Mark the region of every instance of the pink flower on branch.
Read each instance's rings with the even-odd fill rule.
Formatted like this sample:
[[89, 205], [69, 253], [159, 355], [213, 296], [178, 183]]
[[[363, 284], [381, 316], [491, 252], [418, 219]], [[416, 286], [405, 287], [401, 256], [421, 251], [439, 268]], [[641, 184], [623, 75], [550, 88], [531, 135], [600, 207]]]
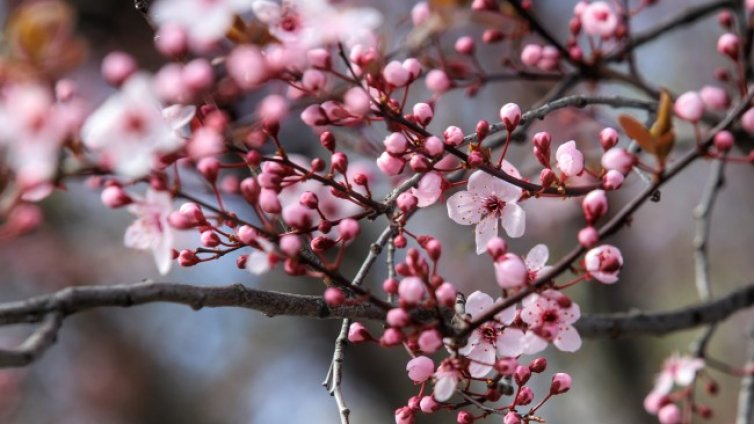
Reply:
[[124, 243], [126, 247], [142, 250], [151, 250], [160, 274], [164, 275], [168, 273], [172, 264], [173, 246], [174, 237], [168, 219], [172, 209], [172, 199], [168, 193], [149, 189], [144, 199], [136, 200], [127, 210], [137, 216], [137, 220], [127, 228], [124, 239]]
[[581, 338], [577, 331], [572, 324], [580, 318], [580, 309], [577, 304], [561, 293], [554, 290], [547, 290], [540, 294], [533, 294], [524, 299], [523, 303], [524, 307], [520, 317], [529, 327], [527, 334], [528, 349], [527, 353], [535, 353], [542, 350], [546, 347], [546, 342], [551, 342], [561, 351], [573, 352], [579, 349], [581, 345]]
[[[503, 227], [508, 235], [515, 238], [522, 236], [525, 229], [525, 212], [517, 203], [522, 193], [522, 189], [514, 185], [490, 175], [482, 171], [476, 171], [469, 178], [467, 190], [460, 191], [451, 196], [447, 202], [448, 213], [450, 218], [457, 223], [463, 225], [476, 225], [475, 233], [476, 249], [477, 254], [485, 253], [488, 242], [498, 235], [498, 219], [502, 222]], [[502, 167], [505, 171], [506, 162]]]

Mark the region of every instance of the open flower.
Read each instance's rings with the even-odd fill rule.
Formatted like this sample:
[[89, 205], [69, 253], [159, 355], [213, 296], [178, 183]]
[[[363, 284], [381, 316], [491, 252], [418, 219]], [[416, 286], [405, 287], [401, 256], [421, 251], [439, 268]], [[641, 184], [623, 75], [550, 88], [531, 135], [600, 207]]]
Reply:
[[620, 250], [613, 246], [609, 245], [602, 245], [588, 251], [584, 259], [586, 268], [590, 275], [597, 280], [605, 284], [614, 284], [618, 279], [618, 274], [623, 265], [623, 259]]
[[549, 250], [545, 244], [538, 244], [531, 249], [526, 255], [525, 262], [528, 272], [528, 281], [531, 282], [535, 281], [539, 276], [547, 273], [551, 267], [546, 265], [549, 258]]
[[451, 398], [462, 375], [456, 366], [456, 362], [450, 359], [445, 359], [440, 365], [434, 375], [435, 380], [433, 393], [435, 399], [439, 402], [444, 402]]
[[663, 401], [673, 388], [674, 384], [682, 388], [693, 383], [697, 372], [705, 366], [704, 359], [685, 356], [681, 356], [676, 352], [672, 356], [665, 360], [661, 373], [657, 375], [654, 388], [646, 397], [644, 401], [644, 407], [650, 414], [658, 414], [664, 402]]
[[135, 74], [128, 79], [119, 93], [114, 94], [87, 119], [81, 131], [83, 142], [87, 147], [101, 152], [103, 161], [120, 174], [133, 178], [139, 178], [149, 173], [155, 163], [156, 156], [161, 153], [170, 153], [183, 146], [184, 141], [176, 132], [170, 123], [164, 118], [161, 106], [151, 87], [151, 79], [145, 74]]
[[526, 336], [534, 339], [527, 340], [530, 346], [525, 353], [535, 353], [542, 350], [546, 347], [546, 342], [552, 342], [559, 350], [571, 352], [578, 350], [582, 342], [579, 334], [572, 324], [580, 318], [580, 309], [577, 304], [561, 293], [553, 290], [547, 290], [539, 294], [533, 294], [524, 299], [523, 304], [524, 308], [521, 314], [521, 319], [530, 326]]
[[168, 217], [172, 208], [172, 199], [168, 193], [149, 189], [144, 199], [135, 201], [129, 208], [129, 212], [137, 216], [137, 220], [127, 228], [124, 239], [124, 243], [126, 247], [142, 250], [151, 250], [160, 274], [164, 275], [168, 273], [172, 264], [173, 234], [168, 222]]
[[196, 47], [203, 47], [209, 45], [222, 39], [228, 31], [233, 23], [234, 17], [238, 14], [251, 9], [250, 1], [246, 0], [159, 0], [150, 9], [150, 15], [159, 26], [170, 24], [175, 25], [186, 31], [189, 39]]
[[[459, 352], [470, 360], [469, 373], [473, 378], [480, 378], [486, 376], [492, 369], [497, 356], [514, 357], [523, 354], [523, 346], [522, 341], [524, 334], [521, 330], [503, 327], [511, 324], [515, 318], [516, 312], [516, 306], [510, 306], [494, 316], [497, 321], [491, 321], [482, 325], [473, 331], [466, 344]], [[494, 303], [492, 297], [480, 291], [476, 291], [468, 297], [466, 304], [466, 312], [472, 319], [477, 319], [493, 307]]]
[[519, 237], [523, 235], [525, 228], [525, 212], [517, 203], [522, 193], [522, 189], [514, 185], [490, 175], [482, 171], [476, 171], [469, 178], [467, 190], [459, 191], [449, 198], [447, 204], [449, 217], [458, 224], [465, 225], [476, 224], [475, 234], [476, 248], [476, 253], [481, 254], [485, 252], [487, 243], [498, 234], [498, 220], [502, 220], [502, 226], [510, 237]]

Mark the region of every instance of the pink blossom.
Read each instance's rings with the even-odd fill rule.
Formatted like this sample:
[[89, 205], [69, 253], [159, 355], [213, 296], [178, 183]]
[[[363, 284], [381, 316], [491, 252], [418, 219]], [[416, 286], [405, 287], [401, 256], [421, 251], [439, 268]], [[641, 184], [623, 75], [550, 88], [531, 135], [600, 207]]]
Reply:
[[412, 22], [414, 26], [419, 26], [423, 24], [428, 20], [431, 15], [429, 4], [425, 1], [420, 1], [414, 5], [411, 11], [411, 16]]
[[563, 144], [557, 149], [556, 154], [557, 166], [563, 174], [569, 177], [580, 175], [583, 171], [584, 167], [584, 159], [583, 155], [576, 146], [576, 142], [572, 140]]
[[406, 371], [407, 370], [409, 378], [416, 383], [422, 383], [431, 377], [435, 370], [434, 363], [431, 359], [425, 356], [419, 356], [412, 359], [407, 363]]
[[617, 147], [614, 147], [604, 153], [601, 159], [601, 165], [608, 170], [616, 170], [625, 175], [632, 169], [636, 160], [632, 154], [625, 149]]
[[463, 143], [464, 136], [463, 132], [459, 127], [455, 126], [450, 126], [446, 128], [443, 134], [444, 139], [445, 143], [451, 146], [457, 146]]
[[191, 43], [196, 47], [203, 48], [222, 39], [232, 24], [235, 16], [251, 9], [250, 2], [243, 0], [215, 0], [211, 1], [199, 0], [159, 0], [150, 9], [150, 14], [155, 23], [160, 26], [170, 24], [179, 26], [185, 31]]
[[730, 150], [734, 145], [735, 141], [733, 134], [727, 130], [723, 130], [715, 134], [713, 141], [716, 149], [721, 152], [726, 152]]
[[258, 246], [253, 252], [249, 254], [246, 263], [246, 270], [255, 275], [260, 275], [267, 272], [273, 268], [277, 262], [277, 257], [274, 250], [274, 245], [269, 241], [263, 237], [256, 237], [255, 241]]
[[398, 155], [404, 153], [407, 147], [408, 143], [405, 137], [402, 133], [398, 132], [393, 132], [388, 135], [383, 141], [385, 147], [387, 152], [393, 154]]
[[682, 387], [690, 385], [694, 380], [698, 371], [705, 367], [704, 359], [687, 356], [681, 356], [676, 353], [664, 361], [662, 372], [657, 377], [652, 392], [664, 395], [670, 393], [674, 385]]
[[610, 127], [605, 127], [600, 131], [599, 135], [600, 143], [605, 151], [606, 151], [614, 147], [618, 142], [619, 136], [616, 130]]
[[517, 104], [513, 103], [506, 103], [500, 110], [500, 116], [503, 123], [508, 131], [512, 131], [519, 123], [521, 119], [521, 109]]
[[[521, 188], [481, 171], [475, 171], [469, 178], [467, 189], [453, 194], [447, 201], [448, 214], [451, 219], [460, 225], [471, 225], [476, 224], [475, 234], [476, 246], [476, 253], [481, 254], [485, 252], [487, 244], [491, 239], [498, 235], [498, 218], [509, 236], [515, 238], [523, 235], [525, 228], [525, 211], [517, 204], [522, 192]], [[507, 168], [504, 163], [503, 170]], [[508, 167], [513, 167], [508, 163]]]
[[118, 51], [114, 51], [106, 55], [102, 61], [101, 72], [105, 80], [114, 86], [119, 86], [138, 70], [138, 65], [135, 59], [130, 55], [126, 53]]
[[703, 116], [704, 110], [704, 103], [701, 97], [697, 92], [690, 91], [683, 94], [677, 98], [674, 104], [674, 111], [677, 116], [682, 119], [694, 123], [699, 122]]
[[741, 117], [741, 126], [746, 132], [750, 134], [754, 134], [754, 108], [749, 108]]
[[624, 180], [624, 175], [619, 171], [612, 169], [603, 175], [603, 186], [605, 190], [615, 190], [621, 187]]
[[[465, 346], [458, 352], [470, 359], [469, 373], [472, 377], [479, 378], [486, 376], [493, 368], [497, 355], [509, 357], [520, 356], [523, 352], [522, 340], [525, 334], [519, 329], [502, 327], [512, 323], [516, 314], [516, 306], [510, 306], [494, 316], [497, 322], [491, 321], [484, 324], [472, 332]], [[466, 299], [466, 312], [472, 320], [477, 319], [493, 307], [494, 303], [492, 297], [480, 291], [475, 291]]]
[[682, 421], [682, 414], [680, 409], [677, 405], [673, 404], [669, 404], [664, 406], [659, 410], [658, 415], [658, 419], [661, 424], [680, 424]]
[[542, 46], [535, 44], [527, 44], [523, 49], [521, 53], [521, 60], [525, 65], [530, 66], [535, 66], [539, 62], [542, 57]]
[[729, 57], [733, 60], [736, 60], [738, 58], [738, 54], [740, 47], [740, 43], [739, 38], [735, 35], [731, 33], [725, 33], [719, 37], [717, 44], [717, 51], [721, 54]]
[[594, 246], [599, 240], [599, 235], [596, 229], [592, 226], [587, 226], [579, 231], [577, 237], [580, 245], [586, 248], [590, 248]]
[[430, 206], [436, 202], [440, 197], [442, 193], [443, 180], [440, 174], [436, 172], [428, 172], [420, 179], [416, 187], [412, 188], [411, 192], [418, 201], [417, 206], [421, 208]]
[[394, 415], [396, 424], [414, 424], [415, 420], [415, 411], [407, 406], [399, 408], [395, 411]]
[[354, 343], [358, 343], [366, 341], [372, 339], [368, 331], [364, 325], [358, 322], [354, 322], [349, 326], [348, 337], [349, 342]]
[[417, 341], [419, 347], [421, 351], [429, 354], [434, 353], [440, 349], [443, 345], [442, 338], [441, 334], [435, 329], [430, 329], [422, 332], [419, 337]]
[[527, 281], [532, 282], [539, 278], [540, 276], [548, 273], [551, 267], [546, 265], [549, 258], [549, 248], [544, 244], [537, 244], [528, 252], [525, 261], [526, 269], [527, 267], [528, 276]]
[[521, 287], [526, 284], [528, 275], [527, 268], [524, 262], [519, 256], [512, 253], [507, 253], [495, 259], [494, 265], [496, 280], [499, 286], [504, 289]]
[[127, 209], [138, 218], [127, 228], [124, 238], [125, 247], [142, 250], [151, 250], [159, 272], [163, 275], [168, 273], [172, 264], [173, 234], [167, 219], [172, 209], [172, 200], [169, 194], [165, 192], [148, 189], [145, 199], [138, 199]]
[[602, 245], [588, 251], [584, 259], [587, 272], [595, 279], [606, 284], [614, 284], [618, 279], [618, 274], [623, 264], [623, 259], [621, 253], [616, 247], [609, 245]]
[[256, 46], [244, 44], [233, 49], [227, 58], [226, 65], [228, 72], [235, 82], [243, 89], [254, 89], [268, 78], [270, 73], [268, 69], [266, 61], [260, 50]]
[[727, 92], [723, 89], [716, 86], [706, 85], [698, 92], [706, 108], [713, 110], [724, 110], [730, 106], [730, 98]]
[[440, 95], [447, 91], [451, 87], [452, 83], [445, 71], [438, 69], [432, 69], [427, 75], [425, 81], [427, 88], [431, 91], [436, 95]]
[[[558, 292], [549, 289], [540, 294], [533, 294], [524, 299], [523, 304], [524, 308], [521, 313], [521, 319], [529, 325], [528, 337], [535, 337], [545, 341], [550, 341], [561, 351], [573, 352], [579, 349], [581, 345], [581, 338], [572, 324], [580, 318], [580, 310], [577, 304]], [[534, 353], [545, 348], [535, 341], [527, 353]]]
[[133, 178], [138, 178], [148, 174], [154, 165], [157, 154], [169, 153], [178, 149], [184, 144], [184, 140], [179, 137], [163, 117], [160, 105], [152, 90], [149, 77], [144, 74], [135, 74], [123, 85], [120, 92], [113, 95], [86, 120], [81, 132], [84, 144], [91, 149], [101, 152], [103, 161], [120, 174]]
[[608, 201], [604, 190], [593, 190], [586, 195], [582, 201], [582, 208], [585, 218], [588, 223], [592, 223], [596, 221], [606, 214], [608, 210]]
[[572, 379], [570, 375], [566, 373], [557, 373], [552, 376], [551, 383], [550, 392], [555, 395], [564, 393], [570, 390], [572, 383]]
[[426, 103], [421, 102], [414, 105], [412, 110], [414, 117], [421, 125], [425, 126], [429, 124], [433, 118], [434, 114], [432, 107]]
[[406, 277], [399, 283], [398, 293], [401, 300], [406, 302], [409, 304], [416, 304], [422, 300], [426, 293], [425, 283], [419, 277]]
[[458, 382], [462, 376], [459, 370], [454, 365], [450, 359], [445, 359], [440, 365], [434, 375], [435, 382], [433, 392], [435, 400], [439, 402], [444, 402], [450, 399], [455, 391]]
[[596, 1], [585, 6], [580, 15], [582, 25], [585, 32], [590, 35], [606, 38], [610, 37], [614, 35], [619, 23], [618, 18], [607, 2], [603, 1]]

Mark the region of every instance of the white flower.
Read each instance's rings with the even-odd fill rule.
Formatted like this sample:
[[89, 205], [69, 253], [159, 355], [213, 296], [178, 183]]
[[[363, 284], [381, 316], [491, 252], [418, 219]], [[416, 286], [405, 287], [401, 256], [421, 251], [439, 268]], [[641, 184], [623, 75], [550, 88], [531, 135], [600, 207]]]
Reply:
[[485, 253], [487, 244], [490, 240], [498, 235], [498, 218], [509, 236], [514, 238], [522, 236], [525, 230], [525, 212], [517, 203], [522, 193], [522, 189], [514, 185], [490, 175], [482, 171], [476, 171], [469, 178], [467, 190], [457, 192], [448, 199], [447, 205], [449, 217], [458, 224], [465, 225], [476, 224], [475, 234], [476, 246], [476, 254]]
[[127, 80], [120, 92], [113, 95], [90, 116], [85, 123], [81, 132], [83, 141], [86, 146], [102, 153], [104, 162], [110, 166], [118, 173], [133, 178], [137, 178], [147, 175], [154, 165], [155, 156], [160, 153], [169, 153], [181, 147], [184, 141], [164, 118], [161, 106], [151, 87], [151, 79], [145, 74], [135, 74]]
[[305, 48], [311, 48], [333, 43], [342, 42], [349, 46], [360, 43], [370, 44], [373, 37], [373, 31], [381, 25], [383, 16], [374, 8], [334, 7], [329, 0], [292, 0], [285, 2], [283, 6], [268, 0], [257, 0], [252, 3], [252, 8], [258, 19], [269, 25], [271, 33], [287, 44], [298, 44]]
[[196, 46], [205, 46], [221, 40], [231, 26], [236, 15], [251, 9], [250, 0], [159, 0], [150, 9], [151, 16], [157, 25], [173, 24], [177, 25], [185, 30], [192, 44]]
[[148, 189], [145, 199], [137, 201], [129, 207], [129, 212], [137, 216], [137, 220], [127, 228], [124, 239], [124, 243], [126, 247], [142, 250], [151, 250], [159, 272], [163, 275], [167, 274], [172, 264], [173, 234], [168, 222], [168, 216], [171, 211], [172, 200], [169, 193]]
[[250, 254], [248, 256], [246, 263], [246, 270], [255, 275], [260, 275], [265, 273], [274, 267], [276, 260], [274, 254], [274, 248], [273, 244], [263, 237], [258, 237], [255, 239], [261, 248], [261, 250], [255, 250]]

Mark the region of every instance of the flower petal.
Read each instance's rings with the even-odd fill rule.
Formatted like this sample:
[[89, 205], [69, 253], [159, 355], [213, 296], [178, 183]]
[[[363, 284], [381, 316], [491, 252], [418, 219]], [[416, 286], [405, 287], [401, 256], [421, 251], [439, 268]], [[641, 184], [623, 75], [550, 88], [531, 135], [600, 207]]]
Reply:
[[455, 390], [458, 381], [456, 373], [450, 372], [444, 372], [442, 373], [438, 373], [437, 380], [435, 384], [433, 393], [435, 399], [439, 402], [444, 402], [451, 398]]
[[486, 252], [486, 247], [490, 240], [491, 240], [498, 235], [498, 219], [492, 214], [488, 214], [477, 224], [475, 230], [476, 252], [478, 254], [482, 254]]
[[478, 378], [485, 377], [492, 370], [495, 359], [495, 349], [490, 343], [484, 342], [474, 347], [467, 356], [470, 361], [468, 368], [471, 377]]
[[466, 300], [465, 309], [466, 313], [470, 315], [473, 320], [480, 316], [485, 312], [493, 305], [493, 301], [492, 297], [485, 293], [480, 291], [474, 291]]
[[503, 209], [501, 220], [502, 220], [502, 225], [508, 235], [513, 238], [521, 237], [524, 233], [525, 229], [525, 212], [521, 207], [514, 203], [507, 203]]
[[560, 351], [573, 352], [579, 349], [582, 343], [580, 335], [574, 327], [570, 325], [561, 326], [560, 330], [554, 340], [553, 343]]
[[494, 176], [488, 174], [483, 171], [476, 171], [469, 177], [468, 188], [469, 191], [481, 197], [493, 195], [506, 202], [514, 202], [518, 200], [522, 193], [522, 189]]
[[270, 270], [271, 266], [269, 259], [269, 254], [266, 252], [258, 251], [254, 251], [248, 255], [246, 265], [246, 269], [251, 273], [255, 275], [260, 275]]
[[525, 335], [523, 331], [519, 329], [507, 328], [497, 337], [496, 345], [498, 353], [502, 356], [513, 357], [519, 356], [524, 353], [525, 341]]
[[516, 305], [512, 305], [495, 315], [495, 318], [503, 324], [508, 325], [512, 323], [516, 316], [517, 309]]
[[479, 198], [474, 194], [467, 191], [461, 191], [454, 194], [448, 199], [447, 204], [448, 214], [451, 219], [457, 223], [463, 225], [471, 225], [479, 222], [482, 216], [483, 210], [483, 206]]
[[523, 354], [531, 355], [545, 350], [547, 346], [547, 342], [532, 332], [527, 332], [523, 339], [524, 348], [523, 349]]
[[545, 244], [538, 244], [531, 249], [528, 253], [526, 257], [525, 261], [527, 268], [531, 271], [537, 271], [542, 269], [546, 263], [549, 257], [549, 250]]

